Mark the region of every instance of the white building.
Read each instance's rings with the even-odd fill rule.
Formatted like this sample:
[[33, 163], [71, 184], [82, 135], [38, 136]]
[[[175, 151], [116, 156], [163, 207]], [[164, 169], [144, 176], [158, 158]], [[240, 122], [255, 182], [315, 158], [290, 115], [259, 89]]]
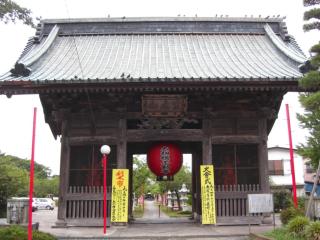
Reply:
[[[292, 189], [292, 179], [290, 161], [290, 149], [283, 147], [276, 146], [268, 148], [268, 157], [269, 173], [270, 183], [271, 189], [285, 188], [291, 191]], [[295, 176], [297, 188], [297, 196], [301, 196], [305, 195], [304, 186], [304, 166], [303, 157], [297, 154], [294, 149], [294, 158]]]

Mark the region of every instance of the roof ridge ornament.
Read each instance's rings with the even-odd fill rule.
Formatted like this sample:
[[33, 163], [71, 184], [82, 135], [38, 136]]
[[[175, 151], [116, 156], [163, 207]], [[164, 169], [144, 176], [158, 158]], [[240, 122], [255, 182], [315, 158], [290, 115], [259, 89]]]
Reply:
[[47, 51], [54, 41], [59, 32], [59, 28], [56, 24], [50, 32], [46, 40], [34, 51], [30, 51], [25, 55], [17, 62], [16, 63], [14, 68], [10, 70], [13, 76], [29, 76], [31, 72], [31, 68], [27, 68], [30, 66], [35, 62]]
[[276, 47], [284, 54], [291, 59], [298, 63], [303, 63], [307, 60], [306, 57], [301, 54], [299, 54], [291, 49], [282, 41], [280, 39], [275, 33], [269, 24], [265, 24], [264, 27], [265, 31], [267, 34], [267, 35]]

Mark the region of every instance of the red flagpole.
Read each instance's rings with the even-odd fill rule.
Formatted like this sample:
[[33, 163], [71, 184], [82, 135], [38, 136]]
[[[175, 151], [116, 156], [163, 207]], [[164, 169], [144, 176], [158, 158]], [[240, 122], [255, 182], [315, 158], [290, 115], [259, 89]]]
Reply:
[[103, 154], [103, 176], [104, 174], [103, 181], [103, 194], [104, 198], [103, 205], [104, 225], [104, 234], [106, 234], [106, 229], [107, 221], [106, 223], [107, 213], [107, 198], [106, 200], [107, 194], [107, 155], [105, 154]]
[[291, 169], [292, 181], [293, 199], [294, 205], [296, 209], [298, 207], [297, 196], [296, 189], [295, 172], [294, 164], [293, 147], [292, 143], [291, 126], [290, 121], [289, 106], [290, 105], [286, 104], [286, 113], [287, 117], [288, 133], [289, 138], [290, 154], [290, 161]]
[[32, 204], [33, 196], [34, 178], [34, 156], [35, 144], [36, 126], [36, 119], [37, 109], [35, 106], [34, 110], [33, 119], [32, 142], [31, 158], [30, 167], [30, 175], [29, 194], [29, 207], [28, 226], [28, 240], [32, 240]]

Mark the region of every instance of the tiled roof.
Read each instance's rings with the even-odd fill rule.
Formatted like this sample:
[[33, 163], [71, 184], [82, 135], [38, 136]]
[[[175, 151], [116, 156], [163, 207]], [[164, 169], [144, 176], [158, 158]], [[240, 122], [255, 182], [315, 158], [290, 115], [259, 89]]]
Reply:
[[[238, 19], [233, 21], [229, 19], [228, 21], [196, 21], [202, 29], [181, 27], [195, 22], [190, 20], [184, 22], [179, 20], [175, 28], [166, 21], [151, 21], [152, 25], [145, 27], [151, 22], [128, 21], [115, 21], [120, 32], [115, 32], [108, 27], [90, 21], [70, 22], [48, 21], [42, 24], [42, 30], [39, 34], [39, 44], [36, 40], [31, 47], [29, 43], [21, 58], [13, 71], [0, 76], [0, 81], [8, 81], [17, 80], [49, 83], [54, 80], [64, 82], [81, 82], [89, 80], [99, 82], [121, 82], [180, 81], [246, 81], [259, 80], [278, 81], [282, 79], [296, 80], [302, 75], [297, 67], [307, 59], [303, 54], [293, 39], [280, 29], [284, 22], [277, 20], [258, 20], [247, 23]], [[144, 28], [140, 30], [130, 24], [140, 23]], [[101, 29], [97, 32], [93, 24], [99, 25]], [[87, 29], [80, 24], [91, 23]], [[19, 67], [27, 71], [19, 71]], [[126, 34], [123, 29], [129, 29]], [[238, 31], [234, 28], [238, 24]], [[209, 29], [206, 33], [205, 29]]]

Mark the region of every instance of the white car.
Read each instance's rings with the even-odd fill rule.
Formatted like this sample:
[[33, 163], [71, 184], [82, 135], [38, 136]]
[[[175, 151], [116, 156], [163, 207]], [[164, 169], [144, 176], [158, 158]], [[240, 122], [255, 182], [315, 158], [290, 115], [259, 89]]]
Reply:
[[38, 208], [35, 198], [33, 198], [32, 201], [32, 212], [34, 212], [38, 210]]
[[36, 205], [37, 209], [42, 209], [53, 210], [54, 208], [54, 201], [52, 199], [48, 198], [35, 198], [34, 201], [35, 199], [34, 203], [35, 201], [35, 207]]

